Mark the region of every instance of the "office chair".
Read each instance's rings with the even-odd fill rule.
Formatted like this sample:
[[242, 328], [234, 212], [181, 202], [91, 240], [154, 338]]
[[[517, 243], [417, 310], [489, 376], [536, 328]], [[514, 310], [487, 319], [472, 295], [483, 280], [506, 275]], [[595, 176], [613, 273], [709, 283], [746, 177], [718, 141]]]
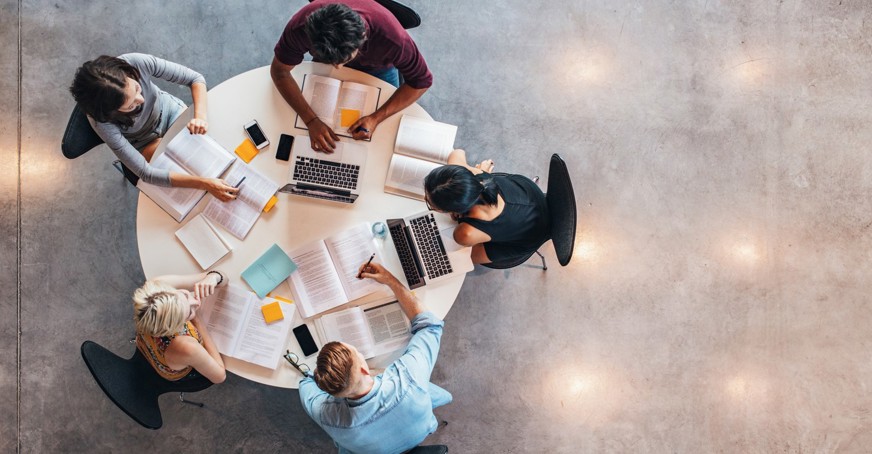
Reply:
[[[64, 156], [69, 159], [74, 159], [79, 157], [104, 142], [93, 129], [90, 124], [84, 112], [77, 103], [70, 117], [63, 136], [61, 146], [61, 150]], [[118, 160], [115, 160], [112, 165], [123, 174], [127, 181], [136, 187], [139, 178]]]
[[[417, 27], [422, 23], [419, 15], [414, 10], [407, 6], [392, 0], [374, 0], [393, 14], [404, 29], [409, 29]], [[309, 0], [310, 4], [313, 0]]]
[[184, 393], [201, 391], [213, 385], [205, 376], [177, 382], [168, 381], [159, 376], [137, 348], [130, 359], [121, 358], [93, 341], [85, 341], [81, 347], [81, 354], [94, 379], [111, 401], [135, 421], [144, 427], [155, 430], [162, 426], [162, 419], [157, 398], [162, 394], [170, 392], [179, 392], [179, 400], [184, 403], [204, 407], [202, 403], [189, 401], [184, 398]]
[[[550, 227], [549, 238], [553, 243], [559, 264], [565, 267], [571, 259], [574, 248], [577, 220], [576, 204], [572, 185], [568, 170], [565, 163], [556, 152], [550, 159], [548, 183], [546, 195], [546, 201], [549, 209]], [[535, 253], [541, 258], [543, 271], [547, 271], [547, 266], [544, 256], [537, 250], [522, 258], [500, 262], [493, 262], [481, 265], [488, 268], [497, 269], [507, 269], [523, 264]]]
[[406, 452], [406, 454], [444, 454], [448, 452], [448, 447], [445, 445], [429, 445], [427, 446], [419, 446], [411, 450]]

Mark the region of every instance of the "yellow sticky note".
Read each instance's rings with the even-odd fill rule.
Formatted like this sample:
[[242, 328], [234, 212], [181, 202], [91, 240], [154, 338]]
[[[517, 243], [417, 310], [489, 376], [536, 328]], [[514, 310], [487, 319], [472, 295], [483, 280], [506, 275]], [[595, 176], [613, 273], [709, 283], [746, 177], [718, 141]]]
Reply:
[[258, 150], [253, 142], [247, 137], [235, 150], [235, 152], [244, 162], [248, 163], [258, 154]]
[[360, 117], [361, 113], [359, 110], [353, 109], [340, 109], [340, 123], [342, 128], [347, 128], [354, 124]]
[[264, 212], [268, 212], [274, 207], [277, 202], [277, 196], [273, 195], [268, 202], [267, 202], [262, 211]]
[[284, 317], [279, 301], [275, 301], [261, 307], [262, 314], [267, 324], [284, 319]]

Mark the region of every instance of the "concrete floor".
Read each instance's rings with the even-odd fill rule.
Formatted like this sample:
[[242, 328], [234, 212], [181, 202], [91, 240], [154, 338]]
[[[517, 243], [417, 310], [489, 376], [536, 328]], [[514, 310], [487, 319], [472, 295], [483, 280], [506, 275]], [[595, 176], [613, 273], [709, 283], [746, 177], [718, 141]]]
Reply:
[[[436, 413], [452, 423], [429, 439], [460, 453], [691, 452], [867, 452], [872, 451], [872, 306], [868, 295], [872, 261], [872, 158], [867, 151], [872, 133], [872, 4], [864, 0], [825, 1], [690, 0], [686, 1], [525, 0], [449, 1], [408, 0], [425, 22], [412, 33], [437, 78], [421, 103], [436, 119], [461, 126], [457, 143], [477, 159], [495, 158], [498, 170], [545, 176], [550, 153], [564, 155], [575, 181], [580, 219], [577, 253], [569, 267], [560, 268], [548, 246], [552, 267], [545, 273], [531, 267], [471, 273], [449, 316], [434, 381], [454, 393], [455, 402]], [[334, 452], [330, 440], [302, 413], [296, 392], [263, 386], [235, 377], [198, 395], [209, 404], [201, 411], [163, 397], [164, 428], [155, 433], [138, 427], [104, 397], [79, 358], [79, 343], [88, 338], [128, 355], [132, 330], [129, 295], [143, 280], [135, 238], [135, 193], [110, 166], [110, 152], [104, 146], [73, 162], [61, 157], [59, 144], [73, 101], [66, 91], [77, 65], [100, 54], [146, 51], [199, 69], [212, 86], [240, 72], [270, 63], [274, 43], [287, 20], [306, 0], [168, 2], [0, 0], [0, 250], [0, 452], [228, 452]]]

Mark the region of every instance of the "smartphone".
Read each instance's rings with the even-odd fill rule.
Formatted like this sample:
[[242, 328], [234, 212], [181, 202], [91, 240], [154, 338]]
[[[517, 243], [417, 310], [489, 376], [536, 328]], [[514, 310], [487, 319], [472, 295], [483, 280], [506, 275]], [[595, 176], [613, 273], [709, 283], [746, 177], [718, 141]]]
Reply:
[[255, 145], [257, 149], [261, 149], [265, 147], [270, 143], [267, 139], [256, 120], [252, 120], [252, 121], [244, 126], [244, 128], [249, 137]]
[[302, 350], [304, 356], [307, 357], [318, 352], [318, 348], [306, 324], [304, 324], [293, 328], [293, 332]]
[[286, 134], [281, 134], [279, 143], [276, 154], [276, 159], [287, 161], [289, 160], [291, 149], [294, 139], [294, 137]]

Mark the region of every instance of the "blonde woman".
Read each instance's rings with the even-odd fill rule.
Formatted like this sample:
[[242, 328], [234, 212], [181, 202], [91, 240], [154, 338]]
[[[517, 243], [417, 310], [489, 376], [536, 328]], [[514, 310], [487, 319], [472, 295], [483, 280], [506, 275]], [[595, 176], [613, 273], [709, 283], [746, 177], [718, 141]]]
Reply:
[[196, 316], [202, 300], [214, 293], [215, 287], [227, 285], [227, 276], [217, 270], [199, 274], [179, 276], [173, 275], [162, 276], [149, 281], [134, 292], [133, 298], [137, 348], [162, 378], [173, 381], [195, 378], [200, 375], [217, 384], [224, 381], [226, 376], [224, 363], [206, 327]]

